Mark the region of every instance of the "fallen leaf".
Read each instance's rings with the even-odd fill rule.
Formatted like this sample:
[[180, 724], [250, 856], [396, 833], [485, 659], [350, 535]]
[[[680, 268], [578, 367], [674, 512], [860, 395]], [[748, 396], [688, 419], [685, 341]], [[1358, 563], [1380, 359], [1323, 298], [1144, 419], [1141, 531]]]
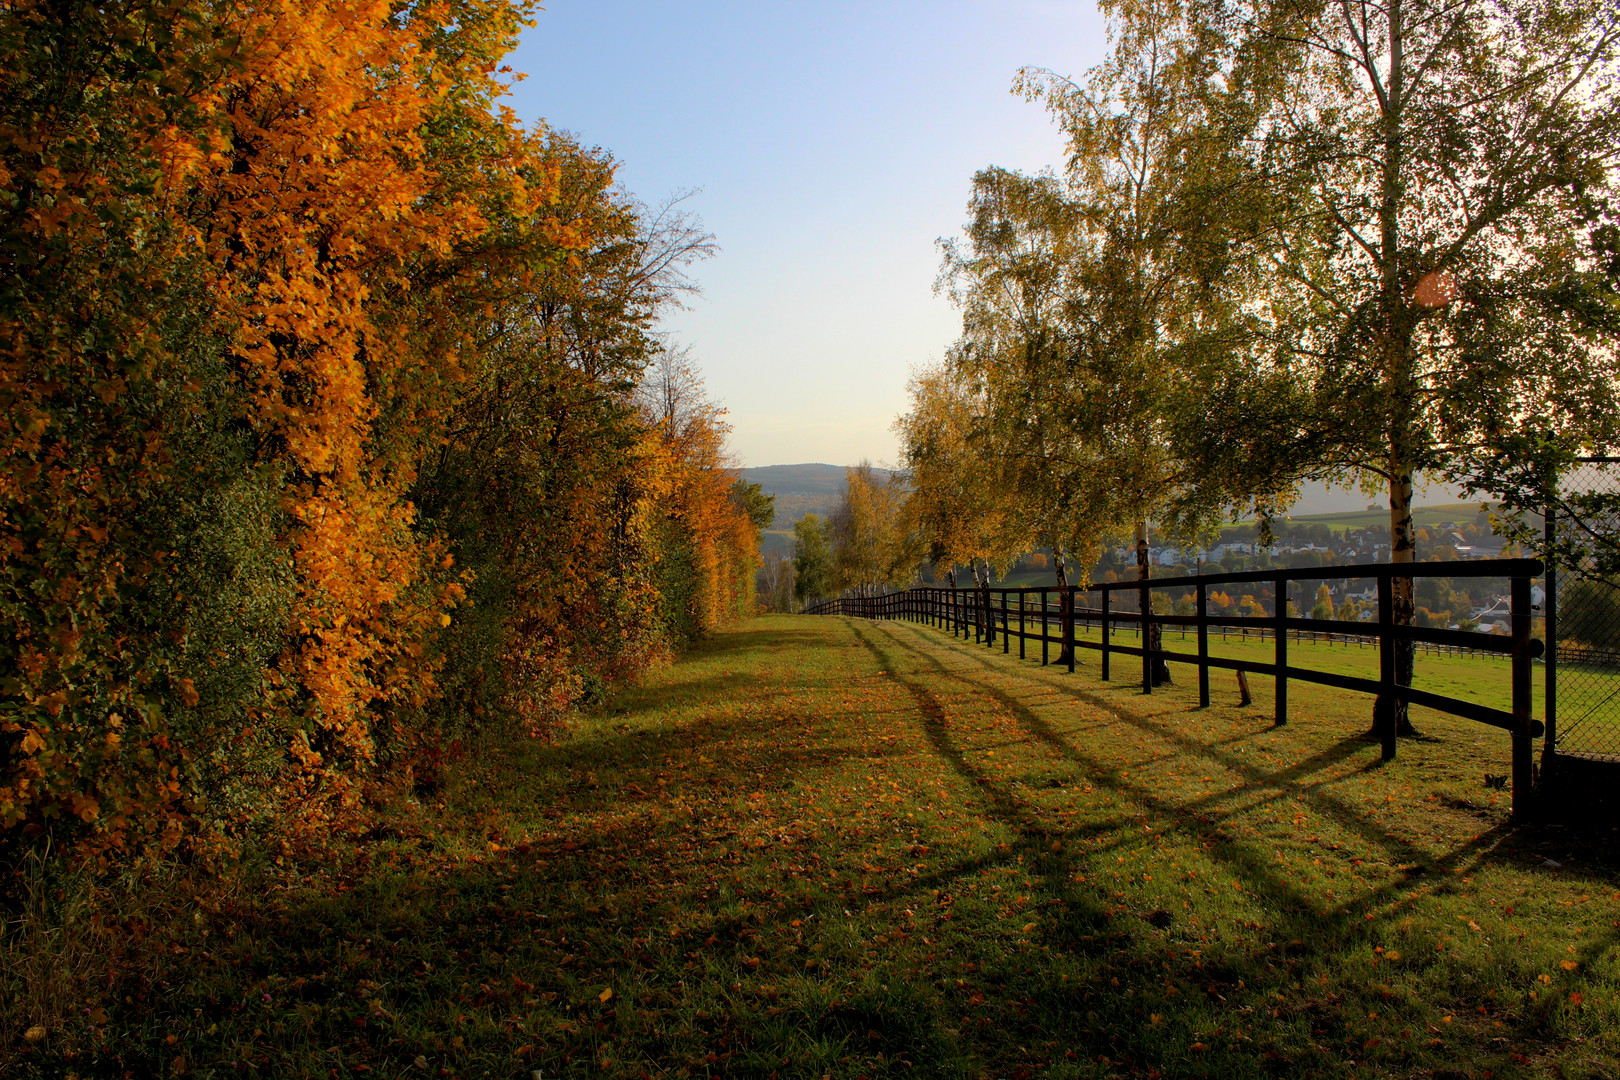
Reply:
[[601, 1003], [605, 1004], [612, 998], [613, 992], [611, 988], [603, 990], [598, 996]]

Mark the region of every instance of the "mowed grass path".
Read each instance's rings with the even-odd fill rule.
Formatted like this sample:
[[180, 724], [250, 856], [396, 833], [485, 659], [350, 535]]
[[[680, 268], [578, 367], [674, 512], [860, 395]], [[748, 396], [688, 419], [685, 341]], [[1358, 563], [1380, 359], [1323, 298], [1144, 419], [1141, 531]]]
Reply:
[[628, 692], [556, 745], [487, 750], [428, 805], [402, 811], [393, 833], [318, 877], [272, 879], [170, 926], [157, 958], [85, 1005], [101, 1023], [70, 1025], [16, 1058], [19, 1074], [542, 1077], [1615, 1076], [1620, 1055], [1620, 884], [1613, 839], [1510, 828], [1505, 796], [1483, 789], [1482, 773], [1507, 771], [1501, 732], [1434, 716], [1391, 766], [1355, 735], [1365, 727], [1369, 701], [1300, 685], [1288, 727], [1272, 726], [1264, 679], [1256, 707], [1237, 709], [1230, 674], [1217, 679], [1217, 706], [1199, 711], [1187, 686], [1145, 697], [1128, 685], [1097, 682], [1093, 656], [1075, 676], [909, 624], [776, 616], [740, 625]]

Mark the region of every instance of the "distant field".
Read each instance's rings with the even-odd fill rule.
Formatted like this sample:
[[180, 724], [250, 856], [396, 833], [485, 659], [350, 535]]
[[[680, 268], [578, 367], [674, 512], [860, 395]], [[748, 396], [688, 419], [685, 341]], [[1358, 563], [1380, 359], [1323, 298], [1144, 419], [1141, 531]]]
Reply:
[[[1290, 524], [1326, 524], [1334, 533], [1342, 533], [1348, 529], [1362, 529], [1371, 526], [1389, 526], [1389, 513], [1387, 509], [1372, 511], [1360, 511], [1314, 515], [1296, 515], [1287, 519]], [[1449, 521], [1459, 525], [1473, 522], [1479, 513], [1481, 503], [1457, 503], [1429, 506], [1420, 506], [1413, 511], [1413, 518], [1417, 527], [1432, 527]], [[1222, 524], [1223, 533], [1246, 526], [1252, 526], [1256, 523], [1252, 520]]]

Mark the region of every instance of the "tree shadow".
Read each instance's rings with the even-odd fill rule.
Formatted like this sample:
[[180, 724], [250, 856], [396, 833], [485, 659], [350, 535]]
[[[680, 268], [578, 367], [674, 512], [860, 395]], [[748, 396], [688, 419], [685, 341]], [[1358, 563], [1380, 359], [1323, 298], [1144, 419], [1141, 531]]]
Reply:
[[[930, 667], [933, 676], [958, 682], [1008, 712], [1050, 750], [1079, 767], [1090, 782], [1143, 808], [1157, 825], [1203, 841], [1208, 855], [1222, 862], [1271, 914], [1270, 925], [1253, 941], [1231, 943], [1225, 950], [1224, 981], [1216, 971], [1180, 969], [1180, 976], [1231, 990], [1246, 984], [1232, 972], [1245, 972], [1251, 1001], [1256, 989], [1282, 997], [1298, 992], [1305, 972], [1320, 971], [1324, 986], [1355, 953], [1369, 954], [1375, 944], [1395, 936], [1396, 909], [1420, 886], [1439, 898], [1457, 893], [1459, 875], [1494, 860], [1512, 859], [1510, 826], [1502, 822], [1437, 856], [1369, 820], [1307, 779], [1364, 751], [1361, 740], [1353, 736], [1280, 769], [1266, 770], [1222, 748], [1229, 740], [1203, 741], [1161, 720], [1133, 714], [1113, 695], [1095, 695], [1073, 687], [1062, 692], [1079, 703], [1112, 711], [1118, 721], [1175, 745], [1181, 753], [1214, 761], [1243, 779], [1238, 788], [1186, 802], [1167, 799], [1121, 776], [1121, 768], [1082, 751], [1019, 698], [1000, 686], [952, 667], [932, 652], [906, 640], [906, 631], [881, 623], [861, 639], [893, 668], [897, 649]], [[1246, 797], [1304, 800], [1315, 812], [1402, 864], [1397, 877], [1325, 909], [1260, 857], [1252, 842], [1231, 834], [1220, 822], [1239, 808], [1221, 809]], [[950, 723], [931, 690], [912, 688], [941, 754], [963, 775], [972, 779], [987, 808], [1015, 829], [1024, 828], [1029, 814], [1022, 804], [944, 740]], [[1152, 1041], [1092, 1028], [1092, 1050], [1105, 1043], [1112, 1060], [1153, 1060]], [[1155, 916], [1175, 920], [1168, 912], [1136, 913], [1146, 923], [1125, 936], [1150, 948], [1148, 955], [1169, 970], [1179, 966], [1150, 950], [1157, 942]], [[1049, 1015], [1096, 1004], [1094, 996], [1069, 988], [1049, 987]], [[1348, 1030], [1324, 1014], [1311, 1017], [1314, 1035], [1326, 1043]], [[994, 660], [951, 642], [955, 655], [984, 669], [994, 669]], [[1303, 1061], [1256, 1062], [1250, 1067], [1296, 1070]], [[1517, 1025], [1520, 1035], [1535, 1035], [1539, 1020], [1527, 1020]], [[1088, 847], [1084, 855], [1093, 860], [1117, 846]], [[1287, 939], [1285, 966], [1275, 964], [1278, 943]], [[1584, 955], [1597, 955], [1608, 946], [1606, 941], [1589, 945]]]

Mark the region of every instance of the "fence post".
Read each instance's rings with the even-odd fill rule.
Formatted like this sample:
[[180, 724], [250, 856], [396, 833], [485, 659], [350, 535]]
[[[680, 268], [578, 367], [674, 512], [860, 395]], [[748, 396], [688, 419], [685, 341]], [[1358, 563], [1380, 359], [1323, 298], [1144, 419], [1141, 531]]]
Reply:
[[1524, 820], [1532, 809], [1533, 796], [1531, 705], [1531, 645], [1530, 578], [1516, 575], [1510, 582], [1510, 619], [1512, 635], [1512, 707], [1514, 726], [1511, 736], [1512, 814], [1515, 819]]
[[1543, 655], [1545, 735], [1543, 745], [1543, 759], [1556, 751], [1557, 694], [1557, 583], [1553, 549], [1556, 537], [1557, 466], [1550, 466], [1547, 489], [1548, 501], [1544, 509], [1544, 591], [1543, 608], [1545, 651]]
[[1004, 655], [1010, 652], [1010, 643], [1008, 633], [1010, 629], [1009, 602], [1007, 592], [1004, 588], [1001, 592], [1001, 631]]
[[1395, 692], [1396, 656], [1392, 638], [1393, 622], [1393, 583], [1389, 574], [1381, 574], [1378, 579], [1378, 644], [1380, 656], [1380, 688], [1377, 718], [1381, 743], [1382, 760], [1389, 761], [1396, 758], [1396, 723]]
[[1067, 603], [1063, 605], [1065, 626], [1064, 631], [1064, 647], [1068, 657], [1067, 670], [1072, 674], [1075, 669], [1076, 638], [1075, 631], [1075, 615], [1077, 596], [1075, 586], [1067, 586]]
[[1043, 588], [1041, 592], [1041, 626], [1042, 648], [1042, 666], [1047, 666], [1049, 662], [1049, 611], [1048, 590]]
[[1152, 694], [1152, 666], [1153, 658], [1150, 653], [1150, 630], [1151, 596], [1150, 589], [1145, 583], [1147, 579], [1143, 579], [1144, 583], [1139, 590], [1139, 621], [1140, 643], [1142, 651], [1142, 693]]
[[1205, 586], [1201, 579], [1196, 586], [1196, 625], [1197, 647], [1199, 659], [1199, 691], [1200, 707], [1208, 707], [1210, 702], [1208, 655], [1208, 624], [1206, 606]]
[[1026, 605], [1027, 593], [1021, 590], [1019, 594], [1019, 609], [1020, 621], [1019, 625], [1020, 649], [1020, 660], [1025, 659], [1026, 651]]
[[1284, 726], [1287, 722], [1287, 703], [1288, 682], [1287, 678], [1288, 642], [1287, 612], [1288, 604], [1287, 590], [1288, 578], [1280, 574], [1275, 581], [1274, 602], [1274, 616], [1276, 621], [1275, 638], [1275, 662], [1277, 669], [1275, 685], [1275, 713], [1274, 722], [1276, 726]]
[[1109, 622], [1111, 591], [1105, 587], [1100, 590], [1101, 668], [1101, 679], [1107, 682], [1110, 678], [1110, 629]]

